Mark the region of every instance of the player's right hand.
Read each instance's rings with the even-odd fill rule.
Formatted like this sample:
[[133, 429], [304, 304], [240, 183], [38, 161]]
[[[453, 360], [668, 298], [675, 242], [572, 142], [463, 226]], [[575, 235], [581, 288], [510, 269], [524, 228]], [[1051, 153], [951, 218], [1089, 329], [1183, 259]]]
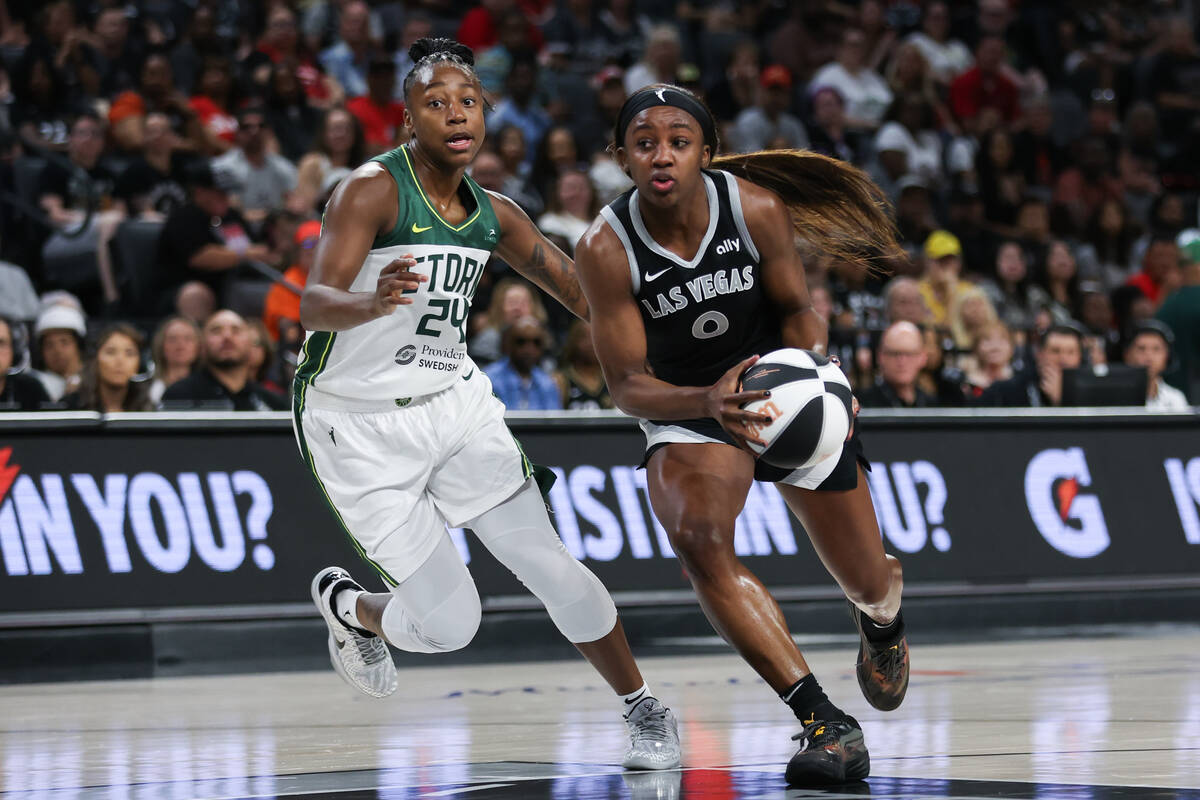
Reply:
[[391, 314], [396, 306], [412, 304], [413, 298], [402, 294], [406, 291], [416, 291], [421, 284], [428, 281], [430, 277], [412, 271], [417, 263], [410, 253], [393, 260], [380, 271], [374, 298], [376, 311], [381, 315]]
[[770, 392], [765, 390], [740, 391], [740, 378], [760, 357], [754, 355], [735, 365], [709, 388], [706, 403], [710, 414], [734, 440], [737, 445], [753, 455], [758, 455], [746, 444], [750, 441], [764, 448], [766, 444], [747, 427], [751, 423], [761, 426], [772, 423], [773, 419], [770, 415], [745, 410], [742, 406], [750, 402], [770, 398]]

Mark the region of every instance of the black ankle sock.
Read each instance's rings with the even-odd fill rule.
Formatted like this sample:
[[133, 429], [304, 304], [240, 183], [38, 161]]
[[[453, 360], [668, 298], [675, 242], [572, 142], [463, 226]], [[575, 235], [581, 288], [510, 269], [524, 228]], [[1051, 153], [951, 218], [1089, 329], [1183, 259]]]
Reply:
[[872, 644], [889, 646], [897, 642], [904, 634], [904, 626], [902, 612], [898, 611], [896, 617], [886, 625], [880, 625], [870, 618], [867, 614], [856, 608], [856, 610], [860, 617], [863, 633]]
[[829, 721], [837, 721], [846, 719], [846, 715], [830, 702], [813, 674], [809, 674], [794, 684], [780, 696], [800, 721], [806, 724], [814, 720]]

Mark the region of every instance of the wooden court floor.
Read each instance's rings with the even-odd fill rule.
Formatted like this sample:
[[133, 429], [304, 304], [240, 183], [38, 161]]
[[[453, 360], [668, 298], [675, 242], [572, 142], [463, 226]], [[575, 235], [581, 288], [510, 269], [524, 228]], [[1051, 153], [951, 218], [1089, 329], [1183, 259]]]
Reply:
[[787, 789], [781, 776], [798, 724], [764, 684], [734, 655], [643, 659], [643, 670], [656, 693], [675, 709], [681, 721], [685, 768], [667, 773], [629, 774], [618, 767], [625, 738], [616, 700], [582, 661], [451, 666], [404, 668], [398, 694], [382, 701], [356, 695], [330, 671], [0, 687], [0, 800], [47, 798], [231, 799], [305, 796], [345, 798], [631, 798], [635, 800], [844, 797], [911, 798], [1171, 798], [1200, 800], [1200, 631], [1174, 628], [1113, 637], [931, 646], [913, 640], [913, 679], [905, 705], [890, 714], [869, 709], [852, 677], [853, 648], [842, 647], [810, 653], [810, 661], [832, 699], [861, 720], [873, 761], [868, 781], [830, 790]]

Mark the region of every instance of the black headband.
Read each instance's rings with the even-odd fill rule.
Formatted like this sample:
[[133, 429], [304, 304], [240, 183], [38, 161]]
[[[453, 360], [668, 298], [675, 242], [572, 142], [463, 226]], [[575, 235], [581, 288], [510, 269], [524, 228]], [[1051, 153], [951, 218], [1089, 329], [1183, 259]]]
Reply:
[[705, 107], [689, 93], [674, 87], [646, 87], [636, 92], [627, 99], [621, 110], [617, 127], [619, 135], [617, 146], [622, 146], [627, 128], [637, 114], [646, 109], [661, 106], [674, 106], [692, 115], [700, 125], [705, 142], [715, 155], [717, 148], [717, 137], [712, 117]]

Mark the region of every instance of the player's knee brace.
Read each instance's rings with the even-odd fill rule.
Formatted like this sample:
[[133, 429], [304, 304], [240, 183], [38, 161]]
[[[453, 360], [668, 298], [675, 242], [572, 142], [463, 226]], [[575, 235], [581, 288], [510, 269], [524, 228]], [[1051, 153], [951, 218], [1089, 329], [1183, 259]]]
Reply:
[[469, 524], [492, 554], [502, 563], [543, 603], [556, 626], [571, 643], [583, 643], [597, 640], [608, 634], [615, 626], [617, 615], [615, 605], [606, 589], [596, 576], [568, 552], [551, 525], [540, 495], [530, 482], [512, 498]]
[[412, 652], [437, 653], [461, 649], [471, 642], [478, 630], [481, 620], [481, 602], [473, 582], [469, 577], [461, 581], [449, 594], [439, 597], [437, 603], [426, 608], [424, 603], [408, 603], [402, 593], [394, 592], [394, 598], [385, 608], [381, 621], [385, 638], [398, 648]]
[[[567, 557], [574, 565], [576, 588], [583, 587], [583, 592], [576, 600], [557, 605], [538, 595], [542, 599], [553, 622], [567, 640], [573, 643], [584, 643], [598, 640], [612, 631], [617, 621], [617, 610], [609, 592], [592, 572], [568, 553]], [[561, 571], [565, 574], [571, 572], [564, 563]]]
[[571, 643], [583, 643], [600, 639], [613, 629], [617, 615], [615, 605], [605, 587], [593, 573], [571, 555], [553, 533], [535, 532], [530, 529], [518, 529], [489, 543], [489, 549], [543, 604], [558, 629]]

